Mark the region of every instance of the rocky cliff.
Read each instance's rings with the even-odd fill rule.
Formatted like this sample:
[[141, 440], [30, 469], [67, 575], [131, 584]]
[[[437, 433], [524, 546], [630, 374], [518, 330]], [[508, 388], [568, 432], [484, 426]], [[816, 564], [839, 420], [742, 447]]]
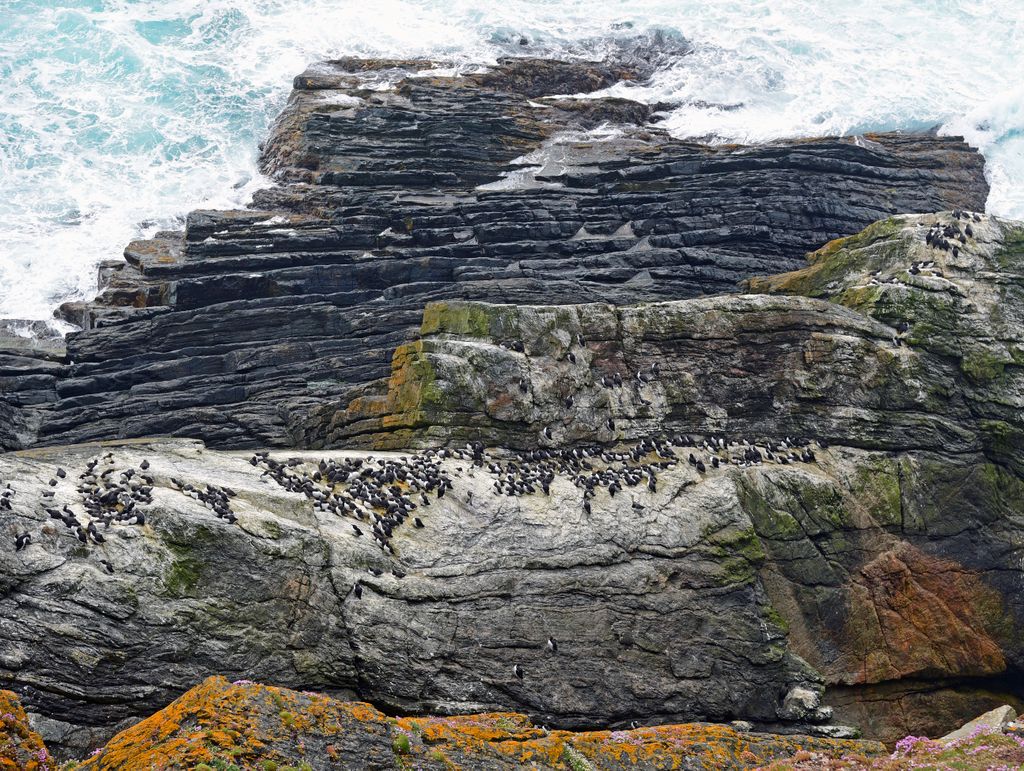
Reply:
[[549, 95], [586, 93], [646, 73], [642, 62], [594, 64], [512, 59], [483, 73], [457, 77], [432, 73], [428, 62], [342, 60], [320, 65], [296, 78], [294, 95], [264, 147], [264, 164], [280, 183], [257, 196], [254, 210], [192, 212], [181, 231], [129, 245], [125, 258], [101, 269], [102, 292], [94, 303], [66, 305], [62, 315], [85, 329], [68, 337], [66, 356], [53, 360], [0, 349], [0, 448], [164, 434], [202, 439], [213, 447], [325, 446], [332, 440], [317, 415], [323, 402], [380, 394], [394, 348], [413, 337], [427, 302], [452, 299], [541, 304], [596, 302], [623, 304], [732, 292], [742, 278], [798, 268], [805, 252], [893, 213], [983, 207], [987, 192], [981, 156], [957, 138], [893, 134], [783, 142], [761, 146], [711, 146], [674, 140], [652, 125], [657, 109], [617, 98], [573, 99]]
[[[453, 444], [455, 451], [230, 453], [172, 440], [40, 449], [0, 456], [0, 478], [9, 485], [9, 536], [34, 536], [21, 551], [4, 553], [4, 636], [13, 642], [2, 664], [46, 716], [61, 723], [106, 725], [156, 707], [210, 671], [354, 695], [398, 711], [460, 712], [516, 708], [564, 727], [740, 717], [776, 728], [839, 719], [890, 739], [914, 730], [940, 734], [965, 716], [1020, 695], [1024, 492], [1020, 469], [1021, 227], [978, 214], [895, 217], [818, 251], [803, 271], [749, 282], [750, 293], [634, 306], [504, 306], [447, 302], [426, 307], [419, 339], [396, 350], [385, 396], [325, 409], [337, 443], [352, 435], [383, 448]], [[956, 253], [930, 244], [935, 232], [961, 229]]]
[[369, 701], [384, 712], [450, 714], [515, 710], [553, 728], [584, 729], [741, 718], [773, 731], [851, 735], [850, 723], [876, 738], [943, 733], [986, 708], [1024, 698], [1024, 437], [1024, 226], [979, 214], [986, 193], [979, 156], [957, 140], [923, 135], [883, 135], [715, 148], [671, 139], [650, 124], [652, 109], [620, 100], [545, 98], [644, 75], [622, 63], [564, 65], [523, 59], [463, 77], [416, 71], [424, 63], [343, 61], [307, 71], [263, 152], [280, 185], [261, 194], [256, 211], [192, 213], [185, 231], [130, 246], [95, 302], [63, 309], [84, 328], [61, 345], [7, 341], [0, 353], [0, 444], [0, 481], [0, 682], [20, 693], [52, 748], [80, 753], [214, 673]]

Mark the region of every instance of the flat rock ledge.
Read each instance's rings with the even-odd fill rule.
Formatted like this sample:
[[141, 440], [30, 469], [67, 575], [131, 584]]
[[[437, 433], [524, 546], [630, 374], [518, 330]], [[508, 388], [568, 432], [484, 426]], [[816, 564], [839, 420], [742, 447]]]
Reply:
[[[395, 769], [498, 771], [526, 768], [579, 771], [583, 769], [749, 769], [809, 751], [832, 758], [879, 756], [885, 747], [875, 742], [741, 732], [730, 726], [693, 723], [616, 731], [567, 732], [534, 725], [524, 714], [504, 712], [445, 717], [388, 717], [367, 703], [337, 701], [322, 695], [211, 677], [160, 711], [118, 734], [76, 766], [83, 771], [149, 771], [155, 768], [219, 769], [308, 769], [312, 771], [352, 768], [380, 771]], [[43, 748], [30, 760], [20, 754], [11, 756], [18, 765], [6, 765], [7, 738], [30, 732], [21, 713], [0, 726], [0, 768], [36, 771], [46, 768]]]
[[[211, 450], [183, 439], [25, 450], [0, 456], [0, 480], [13, 491], [3, 524], [10, 536], [31, 534], [27, 547], [0, 551], [0, 679], [24, 697], [51, 746], [67, 754], [104, 741], [113, 729], [159, 708], [213, 671], [369, 701], [394, 714], [522, 710], [541, 724], [563, 728], [745, 719], [763, 730], [834, 733], [833, 721], [889, 738], [925, 728], [937, 736], [973, 714], [1004, 702], [1020, 659], [1019, 556], [1004, 545], [1019, 537], [1021, 482], [998, 466], [975, 458], [959, 463], [929, 452], [890, 454], [836, 446], [814, 449], [814, 459], [696, 469], [684, 459], [704, 448], [675, 445], [624, 463], [585, 459], [592, 468], [651, 466], [667, 449], [682, 461], [656, 471], [655, 491], [647, 471], [589, 495], [572, 472], [556, 473], [544, 490], [505, 492], [519, 462], [509, 451], [486, 451], [476, 467], [471, 454], [437, 459], [437, 475], [452, 481], [442, 497], [411, 494], [418, 507], [384, 534], [356, 515], [322, 510], [317, 497], [344, 486], [312, 479], [358, 462], [379, 470], [408, 467], [426, 457], [405, 453], [277, 452], [264, 456]], [[103, 471], [148, 501], [132, 504], [131, 513], [87, 514], [75, 486]], [[624, 444], [617, 455], [630, 457], [638, 447]], [[65, 523], [65, 505], [82, 529]]]

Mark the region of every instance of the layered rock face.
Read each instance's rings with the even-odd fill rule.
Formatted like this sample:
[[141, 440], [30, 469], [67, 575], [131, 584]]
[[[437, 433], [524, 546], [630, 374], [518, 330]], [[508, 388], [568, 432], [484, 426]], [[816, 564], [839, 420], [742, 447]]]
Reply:
[[[810, 269], [747, 282], [748, 294], [622, 307], [612, 305], [542, 306], [436, 303], [426, 307], [419, 340], [396, 350], [386, 396], [323, 409], [329, 442], [361, 440], [380, 447], [472, 439], [521, 448], [629, 439], [660, 432], [757, 436], [804, 436], [873, 450], [928, 450], [954, 456], [980, 452], [1020, 473], [1024, 469], [1019, 418], [1024, 407], [1024, 325], [1020, 225], [978, 215], [926, 215], [893, 217], [812, 253]], [[929, 229], [962, 227], [972, 234], [954, 255], [925, 243]]]
[[127, 247], [127, 264], [113, 263], [100, 271], [104, 290], [94, 303], [65, 306], [63, 314], [86, 330], [69, 338], [63, 363], [0, 356], [1, 445], [7, 448], [155, 434], [197, 437], [214, 446], [323, 446], [331, 441], [316, 415], [322, 402], [379, 394], [394, 348], [412, 337], [427, 302], [444, 299], [551, 304], [590, 302], [631, 303], [736, 291], [739, 279], [800, 267], [805, 252], [895, 212], [983, 207], [987, 191], [981, 156], [956, 138], [894, 134], [800, 141], [753, 147], [699, 145], [672, 139], [650, 124], [654, 108], [620, 99], [571, 99], [549, 95], [588, 92], [647, 74], [642, 63], [589, 65], [514, 58], [478, 75], [432, 75], [426, 62], [344, 60], [321, 65], [296, 78], [294, 95], [264, 149], [264, 163], [281, 184], [257, 196], [255, 210], [191, 213], [183, 230]]
[[[829, 486], [742, 479], [738, 492], [769, 559], [760, 574], [774, 607], [783, 608], [795, 650], [824, 675], [843, 718], [890, 736], [926, 718], [949, 709], [951, 713], [1021, 689], [1020, 573], [1023, 515], [1021, 416], [1024, 412], [1024, 268], [1021, 225], [964, 213], [894, 217], [819, 250], [806, 270], [748, 282], [750, 294], [627, 307], [602, 305], [534, 307], [442, 303], [426, 308], [420, 340], [397, 351], [387, 397], [336, 407], [328, 419], [335, 437], [357, 435], [380, 446], [456, 441], [479, 436], [495, 443], [521, 447], [623, 441], [656, 431], [730, 437], [812, 437], [831, 447], [830, 456], [843, 458]], [[932, 234], [946, 231], [957, 245], [932, 246]]]

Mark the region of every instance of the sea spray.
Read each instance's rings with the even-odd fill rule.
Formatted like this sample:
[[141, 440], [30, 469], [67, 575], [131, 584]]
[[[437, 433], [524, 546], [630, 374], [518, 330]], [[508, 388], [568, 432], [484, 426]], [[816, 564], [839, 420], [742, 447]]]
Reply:
[[811, 4], [796, 0], [706, 3], [698, 0], [651, 0], [626, 6], [612, 0], [564, 2], [513, 0], [378, 0], [372, 4], [321, 0], [67, 0], [56, 5], [35, 0], [8, 0], [0, 27], [0, 70], [5, 90], [0, 98], [0, 318], [46, 319], [63, 300], [89, 297], [95, 290], [96, 264], [119, 257], [128, 240], [179, 226], [190, 208], [242, 206], [265, 181], [256, 169], [257, 145], [286, 99], [292, 78], [310, 61], [335, 55], [429, 57], [457, 67], [491, 62], [506, 54], [597, 58], [646, 34], [686, 44], [667, 47], [649, 84], [617, 84], [611, 92], [643, 101], [673, 104], [660, 118], [672, 134], [718, 142], [752, 142], [782, 137], [937, 127], [964, 135], [986, 154], [991, 185], [990, 211], [1024, 218], [1024, 93], [1016, 83], [1024, 64], [1024, 14], [1018, 0], [991, 0], [985, 3], [895, 0], [884, 5], [835, 0]]

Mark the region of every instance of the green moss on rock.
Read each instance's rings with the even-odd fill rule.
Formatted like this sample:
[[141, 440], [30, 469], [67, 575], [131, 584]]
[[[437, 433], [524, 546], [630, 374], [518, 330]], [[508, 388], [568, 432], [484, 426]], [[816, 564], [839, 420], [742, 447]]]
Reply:
[[970, 349], [961, 360], [961, 370], [977, 383], [984, 383], [998, 379], [1003, 374], [1006, 362], [986, 348], [979, 347]]
[[199, 561], [189, 557], [179, 557], [173, 561], [165, 579], [165, 584], [169, 593], [176, 596], [188, 596], [198, 584], [200, 580], [202, 566]]
[[759, 537], [752, 527], [742, 530], [728, 529], [711, 534], [708, 538], [711, 554], [720, 559], [720, 579], [723, 584], [742, 584], [751, 582], [766, 558], [766, 553]]
[[765, 618], [771, 623], [780, 629], [785, 633], [788, 633], [789, 629], [789, 624], [773, 605], [768, 605], [765, 609]]
[[[906, 257], [909, 246], [904, 240], [895, 238], [903, 228], [903, 223], [893, 217], [873, 223], [856, 235], [834, 240], [807, 256], [811, 266], [800, 270], [774, 276], [750, 279], [745, 285], [747, 290], [754, 293], [781, 293], [817, 297], [829, 296], [838, 289], [838, 282], [855, 270], [873, 270]], [[866, 250], [880, 241], [889, 241], [883, 247]]]
[[440, 333], [454, 334], [474, 337], [485, 338], [490, 336], [493, 314], [487, 305], [475, 303], [460, 303], [434, 302], [427, 305], [424, 310], [420, 334], [424, 336]]
[[898, 467], [893, 461], [886, 459], [878, 459], [859, 466], [851, 483], [851, 495], [854, 501], [862, 507], [879, 526], [898, 526], [901, 522], [902, 512], [900, 476]]
[[1024, 267], [1024, 227], [1011, 227], [1003, 235], [1001, 248], [994, 254], [995, 262], [1000, 268], [1009, 269]]

